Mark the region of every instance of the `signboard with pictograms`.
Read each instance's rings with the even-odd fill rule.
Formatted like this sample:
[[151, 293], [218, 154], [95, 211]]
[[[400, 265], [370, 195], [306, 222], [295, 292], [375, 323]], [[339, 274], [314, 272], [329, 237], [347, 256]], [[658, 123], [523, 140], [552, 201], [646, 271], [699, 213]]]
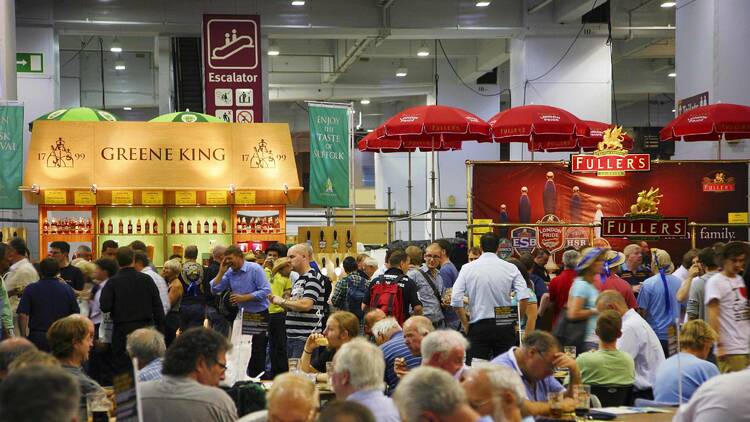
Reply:
[[203, 15], [203, 47], [205, 87], [204, 92], [207, 114], [213, 115], [228, 122], [247, 123], [261, 122], [263, 117], [262, 110], [262, 82], [260, 32], [260, 17], [256, 15]]

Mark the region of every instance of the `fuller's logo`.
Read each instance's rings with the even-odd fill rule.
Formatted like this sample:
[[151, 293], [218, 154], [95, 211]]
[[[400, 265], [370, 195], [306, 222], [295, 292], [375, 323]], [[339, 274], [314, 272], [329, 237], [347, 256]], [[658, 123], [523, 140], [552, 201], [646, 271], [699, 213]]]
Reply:
[[580, 227], [567, 227], [564, 231], [565, 247], [573, 247], [577, 249], [581, 248], [589, 244], [589, 235], [586, 228]]
[[727, 175], [725, 171], [721, 170], [717, 170], [703, 177], [702, 182], [702, 188], [703, 192], [735, 192], [736, 184], [735, 178]]
[[657, 210], [663, 196], [658, 188], [652, 187], [639, 193], [635, 204], [631, 205], [630, 212], [623, 217], [602, 217], [601, 237], [625, 237], [629, 239], [676, 239], [687, 238], [687, 218], [681, 217], [662, 217]]
[[622, 127], [614, 127], [604, 131], [602, 141], [598, 143], [597, 148], [592, 155], [584, 154], [571, 155], [571, 172], [576, 173], [597, 173], [598, 176], [624, 176], [626, 172], [633, 171], [650, 171], [650, 156], [647, 154], [630, 154], [623, 146], [625, 132], [622, 132]]
[[[564, 232], [563, 227], [545, 226], [538, 226], [537, 244], [552, 253], [556, 252], [564, 247]], [[551, 214], [547, 214], [537, 223], [564, 223], [556, 216]]]
[[42, 161], [46, 161], [46, 167], [55, 168], [73, 168], [76, 160], [80, 160], [85, 158], [85, 154], [72, 152], [70, 148], [66, 147], [65, 141], [61, 138], [60, 138], [52, 145], [50, 145], [50, 152], [42, 152], [38, 154], [38, 160]]
[[530, 227], [517, 227], [511, 231], [511, 239], [513, 248], [518, 255], [525, 253], [531, 253], [537, 245], [537, 229]]

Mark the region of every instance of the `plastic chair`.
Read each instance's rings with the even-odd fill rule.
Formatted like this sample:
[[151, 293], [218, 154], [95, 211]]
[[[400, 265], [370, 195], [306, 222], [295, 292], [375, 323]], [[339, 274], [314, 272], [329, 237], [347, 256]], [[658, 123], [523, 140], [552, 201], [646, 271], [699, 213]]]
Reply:
[[624, 406], [628, 401], [628, 397], [632, 389], [632, 385], [620, 386], [622, 385], [590, 385], [591, 393], [599, 399], [602, 407]]

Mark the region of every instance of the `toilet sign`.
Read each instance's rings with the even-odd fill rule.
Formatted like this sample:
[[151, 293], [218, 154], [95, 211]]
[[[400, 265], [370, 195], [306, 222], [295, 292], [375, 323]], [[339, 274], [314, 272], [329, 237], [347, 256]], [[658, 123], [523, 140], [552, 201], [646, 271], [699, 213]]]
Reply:
[[260, 19], [258, 15], [203, 15], [203, 46], [206, 113], [228, 122], [254, 123], [262, 121], [262, 83], [260, 33]]

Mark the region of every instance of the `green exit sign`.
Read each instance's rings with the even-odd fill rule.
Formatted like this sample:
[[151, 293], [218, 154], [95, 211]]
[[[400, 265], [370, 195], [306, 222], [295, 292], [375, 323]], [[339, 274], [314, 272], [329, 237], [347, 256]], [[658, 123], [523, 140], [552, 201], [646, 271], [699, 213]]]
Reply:
[[39, 53], [16, 53], [16, 71], [19, 73], [43, 73], [43, 54]]

